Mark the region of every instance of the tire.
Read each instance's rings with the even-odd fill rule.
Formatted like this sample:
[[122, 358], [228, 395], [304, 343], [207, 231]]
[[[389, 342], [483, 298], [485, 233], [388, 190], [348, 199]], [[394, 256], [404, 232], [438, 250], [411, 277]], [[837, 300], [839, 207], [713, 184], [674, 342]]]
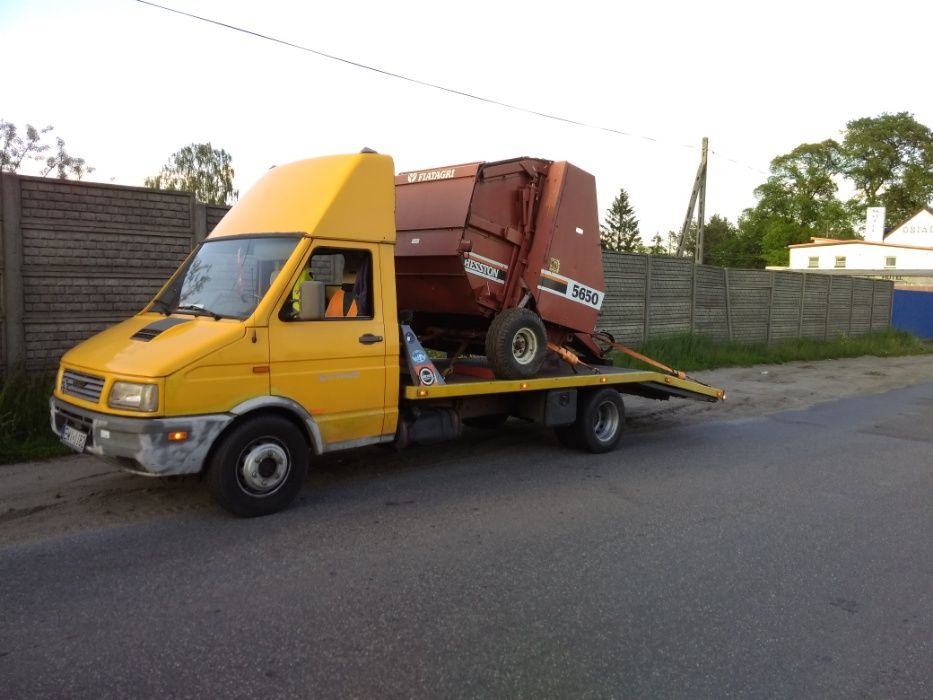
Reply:
[[606, 387], [583, 395], [578, 406], [577, 420], [569, 426], [555, 428], [555, 433], [558, 439], [563, 445], [597, 454], [611, 451], [616, 447], [622, 436], [624, 427], [624, 403], [617, 390]]
[[547, 340], [543, 323], [538, 315], [526, 308], [512, 308], [501, 311], [493, 320], [486, 336], [485, 348], [490, 367], [496, 377], [503, 379], [526, 379], [535, 376], [539, 371], [547, 353]]
[[256, 517], [270, 514], [286, 508], [299, 493], [307, 473], [309, 461], [309, 447], [300, 429], [283, 416], [265, 415], [246, 419], [232, 428], [214, 452], [208, 465], [207, 482], [210, 493], [221, 506], [233, 514], [243, 517]]
[[465, 425], [477, 428], [490, 430], [502, 427], [509, 418], [509, 414], [493, 414], [491, 415], [479, 416], [462, 419]]

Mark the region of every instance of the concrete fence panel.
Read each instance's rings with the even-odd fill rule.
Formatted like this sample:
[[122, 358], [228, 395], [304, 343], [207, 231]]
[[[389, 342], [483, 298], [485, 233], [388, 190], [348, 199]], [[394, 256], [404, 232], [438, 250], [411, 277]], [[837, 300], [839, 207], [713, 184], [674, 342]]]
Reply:
[[187, 193], [3, 174], [2, 179], [2, 210], [3, 303], [0, 307], [3, 350], [0, 367], [24, 366], [28, 369], [54, 368], [65, 349], [122, 319], [139, 312], [198, 241], [203, 239], [227, 209], [203, 205]]
[[609, 330], [623, 343], [638, 344], [646, 339], [674, 333], [692, 333], [718, 340], [730, 339], [747, 343], [775, 343], [796, 338], [830, 339], [838, 335], [859, 335], [890, 327], [893, 282], [804, 272], [729, 269], [695, 264], [687, 260], [668, 257], [617, 253], [603, 253], [607, 292], [598, 328]]

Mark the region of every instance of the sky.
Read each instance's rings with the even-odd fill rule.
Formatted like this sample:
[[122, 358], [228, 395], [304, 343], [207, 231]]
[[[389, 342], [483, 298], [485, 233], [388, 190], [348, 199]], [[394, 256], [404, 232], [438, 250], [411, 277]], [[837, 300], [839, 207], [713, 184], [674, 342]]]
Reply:
[[803, 143], [839, 137], [847, 121], [888, 112], [909, 111], [921, 122], [933, 127], [933, 93], [929, 86], [933, 3], [911, 1], [652, 2], [594, 0], [519, 2], [364, 1], [308, 2], [217, 0], [159, 0], [161, 4], [392, 73], [591, 126], [579, 126], [427, 87], [129, 0], [0, 0], [0, 118], [18, 124], [53, 125], [71, 153], [97, 169], [86, 179], [135, 186], [158, 171], [172, 153], [193, 142], [207, 142], [232, 154], [238, 190], [243, 193], [273, 164], [369, 147], [394, 157], [397, 172], [524, 156], [569, 161], [596, 176], [601, 219], [621, 187], [627, 191], [645, 240], [682, 226], [699, 161], [702, 137], [710, 140], [706, 212], [735, 220], [744, 208], [755, 205], [754, 189], [767, 178], [769, 161]]

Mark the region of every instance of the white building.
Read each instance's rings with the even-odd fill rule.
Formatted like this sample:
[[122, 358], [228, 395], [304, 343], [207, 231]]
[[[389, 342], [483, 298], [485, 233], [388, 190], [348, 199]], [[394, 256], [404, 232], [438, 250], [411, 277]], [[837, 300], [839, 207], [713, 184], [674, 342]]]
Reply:
[[847, 271], [851, 274], [890, 278], [898, 282], [927, 285], [933, 282], [933, 208], [926, 207], [887, 234], [867, 235], [866, 240], [840, 240], [820, 238], [811, 238], [811, 242], [789, 246], [790, 254], [789, 268], [793, 270]]

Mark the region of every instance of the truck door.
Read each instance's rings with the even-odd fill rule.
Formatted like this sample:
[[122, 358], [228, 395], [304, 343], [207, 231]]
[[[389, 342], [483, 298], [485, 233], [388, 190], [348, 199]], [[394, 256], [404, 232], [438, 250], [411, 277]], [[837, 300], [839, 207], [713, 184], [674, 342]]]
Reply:
[[297, 318], [297, 304], [290, 295], [270, 320], [270, 354], [271, 394], [296, 400], [309, 412], [317, 423], [326, 447], [344, 447], [376, 441], [381, 436], [385, 409], [386, 365], [386, 332], [382, 306], [377, 293], [381, 283], [377, 249], [372, 245], [341, 243], [338, 247], [321, 243], [313, 247], [308, 262], [311, 278], [325, 284], [327, 312], [321, 320], [304, 321]]

